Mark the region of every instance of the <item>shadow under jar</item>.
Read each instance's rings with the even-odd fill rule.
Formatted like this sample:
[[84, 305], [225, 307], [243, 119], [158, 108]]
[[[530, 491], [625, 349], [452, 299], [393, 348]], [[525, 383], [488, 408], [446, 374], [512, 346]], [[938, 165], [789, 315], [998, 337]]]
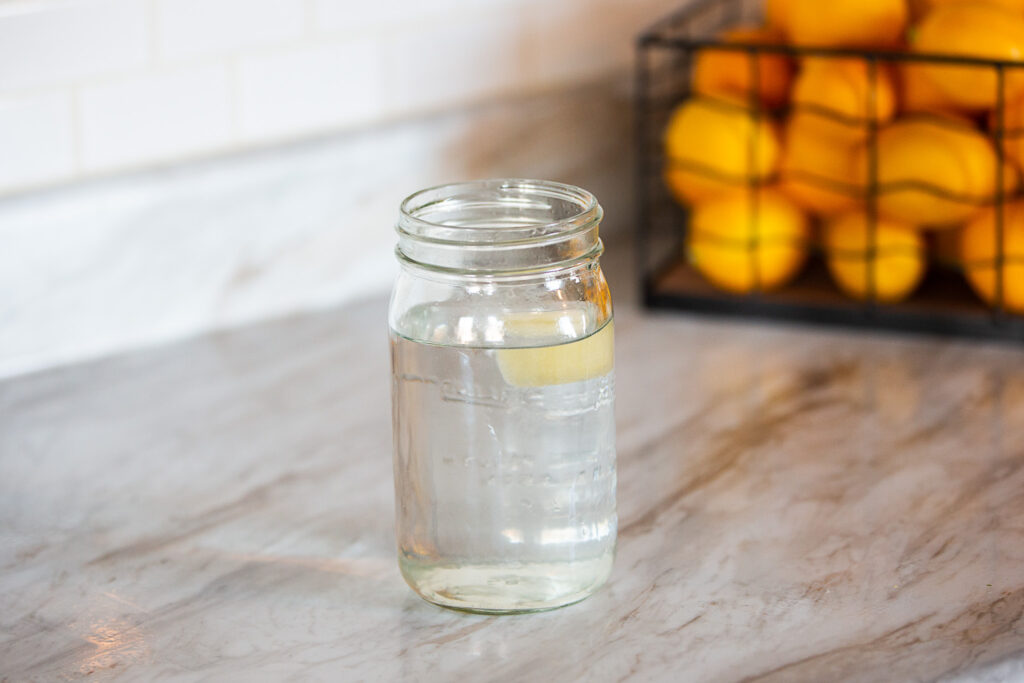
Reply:
[[442, 186], [415, 193], [402, 203], [396, 253], [402, 267], [392, 294], [389, 318], [393, 382], [394, 466], [399, 563], [404, 578], [421, 597], [442, 606], [489, 613], [522, 612], [559, 607], [585, 598], [606, 581], [612, 566], [617, 530], [612, 309], [608, 288], [598, 260], [603, 248], [597, 232], [603, 212], [592, 194], [573, 186], [534, 180], [488, 180]]

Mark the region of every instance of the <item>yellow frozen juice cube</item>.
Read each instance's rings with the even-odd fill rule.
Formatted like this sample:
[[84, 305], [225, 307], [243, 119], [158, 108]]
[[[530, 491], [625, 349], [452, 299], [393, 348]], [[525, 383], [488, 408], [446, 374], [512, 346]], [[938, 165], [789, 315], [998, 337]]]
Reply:
[[525, 348], [498, 349], [496, 356], [500, 371], [507, 382], [517, 387], [531, 387], [563, 384], [593, 379], [606, 375], [614, 368], [614, 333], [612, 320], [595, 333], [581, 339], [556, 344], [542, 345], [545, 339], [564, 338], [566, 331], [584, 329], [583, 311], [533, 313], [506, 319], [505, 324], [510, 336], [524, 340], [535, 339], [539, 345]]

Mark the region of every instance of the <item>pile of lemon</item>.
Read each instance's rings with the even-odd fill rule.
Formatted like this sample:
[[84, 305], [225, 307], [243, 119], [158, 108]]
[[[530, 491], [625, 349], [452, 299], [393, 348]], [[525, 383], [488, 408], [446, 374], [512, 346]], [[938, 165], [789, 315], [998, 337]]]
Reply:
[[[673, 110], [665, 134], [665, 179], [674, 197], [692, 209], [686, 250], [691, 263], [715, 286], [738, 293], [777, 288], [792, 280], [804, 266], [810, 244], [820, 243], [837, 286], [855, 298], [895, 303], [914, 292], [925, 272], [929, 255], [959, 263], [974, 290], [991, 305], [998, 288], [995, 204], [1003, 197], [1002, 300], [1007, 309], [1024, 313], [1024, 200], [1016, 198], [1024, 161], [1024, 116], [1024, 0], [766, 0], [764, 26], [730, 30], [720, 37], [725, 42], [894, 50], [1023, 62], [1021, 68], [1007, 67], [1000, 77], [992, 67], [934, 62], [874, 62], [855, 56], [814, 55], [795, 61], [780, 53], [701, 49], [694, 62], [691, 97]], [[1006, 162], [1000, 167], [994, 141], [1001, 118]], [[869, 210], [868, 189], [871, 168], [876, 169], [877, 192]], [[867, 144], [874, 128], [876, 145]]]

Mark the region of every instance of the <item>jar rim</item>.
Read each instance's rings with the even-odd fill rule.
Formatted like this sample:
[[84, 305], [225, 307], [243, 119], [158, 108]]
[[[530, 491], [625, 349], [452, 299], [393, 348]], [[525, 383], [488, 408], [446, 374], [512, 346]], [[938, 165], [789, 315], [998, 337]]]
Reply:
[[[602, 219], [602, 212], [596, 196], [580, 187], [554, 181], [514, 178], [496, 178], [442, 184], [420, 190], [406, 197], [400, 204], [400, 218], [396, 228], [401, 236], [423, 241], [456, 246], [499, 246], [515, 244], [541, 243], [589, 228]], [[553, 216], [548, 220], [525, 220], [520, 216], [503, 224], [499, 218], [481, 218], [479, 222], [430, 219], [432, 214], [443, 214], [445, 209], [479, 209], [501, 205], [513, 208], [545, 208], [536, 201], [562, 202], [564, 215]], [[558, 214], [550, 204], [546, 207]], [[575, 208], [570, 214], [566, 208]]]

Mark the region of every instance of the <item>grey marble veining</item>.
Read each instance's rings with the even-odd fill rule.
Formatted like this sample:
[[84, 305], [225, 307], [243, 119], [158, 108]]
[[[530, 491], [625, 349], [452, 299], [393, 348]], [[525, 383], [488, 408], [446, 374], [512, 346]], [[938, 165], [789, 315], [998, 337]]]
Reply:
[[491, 617], [448, 612], [421, 601], [403, 584], [395, 564], [384, 298], [0, 383], [0, 680], [588, 680], [743, 681], [1016, 680], [1024, 669], [1024, 349], [745, 324], [639, 313], [613, 279], [617, 303], [617, 368], [621, 531], [615, 572], [606, 587], [579, 605], [533, 616]]

